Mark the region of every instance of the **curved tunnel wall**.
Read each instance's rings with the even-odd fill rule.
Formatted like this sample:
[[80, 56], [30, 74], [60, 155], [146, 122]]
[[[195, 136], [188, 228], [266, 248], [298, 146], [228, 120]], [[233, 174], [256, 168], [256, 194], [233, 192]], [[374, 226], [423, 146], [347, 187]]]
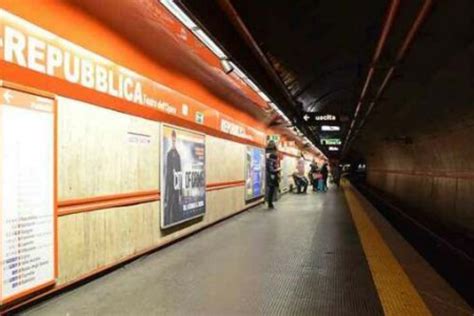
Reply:
[[[384, 192], [399, 202], [410, 215], [441, 225], [454, 233], [458, 233], [470, 238], [474, 238], [474, 67], [474, 44], [472, 43], [447, 61], [422, 87], [422, 92], [418, 97], [409, 99], [404, 105], [397, 108], [384, 108], [382, 104], [363, 138], [353, 146], [360, 150], [367, 163], [367, 180], [368, 184]], [[383, 124], [392, 132], [386, 134]]]

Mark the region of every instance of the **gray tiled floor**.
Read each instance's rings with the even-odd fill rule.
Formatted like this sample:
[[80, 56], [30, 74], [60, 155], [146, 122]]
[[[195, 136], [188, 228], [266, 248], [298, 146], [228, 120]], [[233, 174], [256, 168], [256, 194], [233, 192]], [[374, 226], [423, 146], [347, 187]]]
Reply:
[[25, 314], [38, 315], [246, 315], [372, 315], [383, 314], [359, 240], [346, 205], [343, 193], [333, 189], [326, 194], [286, 195], [278, 202], [275, 210], [267, 210], [264, 206], [244, 213], [184, 240], [81, 287], [28, 310]]

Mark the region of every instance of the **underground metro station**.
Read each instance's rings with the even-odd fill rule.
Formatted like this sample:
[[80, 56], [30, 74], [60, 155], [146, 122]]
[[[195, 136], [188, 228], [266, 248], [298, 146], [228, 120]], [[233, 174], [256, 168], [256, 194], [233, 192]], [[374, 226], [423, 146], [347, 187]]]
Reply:
[[0, 315], [474, 315], [474, 0], [260, 0], [0, 0]]

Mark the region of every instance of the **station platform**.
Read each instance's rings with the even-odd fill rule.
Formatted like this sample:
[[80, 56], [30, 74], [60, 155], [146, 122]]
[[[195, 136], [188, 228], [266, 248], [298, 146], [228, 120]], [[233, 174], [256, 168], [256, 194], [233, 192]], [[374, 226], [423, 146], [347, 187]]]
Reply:
[[150, 255], [141, 258], [101, 278], [23, 311], [25, 315], [270, 315], [470, 315], [474, 312], [460, 297], [377, 212], [356, 190], [346, 183], [343, 188], [331, 187], [327, 193], [309, 193], [305, 195], [284, 194], [272, 211], [262, 205], [220, 223]]

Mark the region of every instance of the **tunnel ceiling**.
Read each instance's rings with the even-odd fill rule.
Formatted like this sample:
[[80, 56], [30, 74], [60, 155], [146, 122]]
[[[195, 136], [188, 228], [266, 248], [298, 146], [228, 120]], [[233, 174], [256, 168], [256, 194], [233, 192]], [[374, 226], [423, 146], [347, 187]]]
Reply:
[[316, 1], [312, 0], [294, 1], [281, 1], [259, 1], [233, 1], [235, 8], [271, 61], [293, 97], [302, 103], [304, 111], [328, 111], [332, 113], [350, 113], [354, 97], [358, 95], [357, 87], [369, 62], [374, 45], [378, 37], [378, 27], [381, 23], [385, 6], [384, 1], [372, 1], [373, 5], [366, 1], [349, 1], [342, 7], [340, 1]]
[[[278, 0], [270, 3], [265, 1], [236, 1], [232, 2], [258, 43], [265, 52], [296, 103], [301, 105], [304, 112], [334, 113], [340, 117], [350, 117], [354, 111], [376, 43], [378, 39], [387, 3], [386, 1], [332, 1], [319, 0], [289, 1]], [[322, 137], [336, 137], [342, 140], [351, 121], [345, 121], [339, 133], [331, 132], [321, 132], [319, 125], [311, 126], [312, 131]]]
[[[365, 114], [376, 99], [373, 114], [377, 122], [372, 118], [364, 120], [365, 115], [360, 115], [354, 125], [356, 142], [349, 141], [353, 148], [374, 139], [400, 138], [399, 123], [391, 118], [394, 114], [404, 125], [412, 123], [403, 119], [403, 112], [400, 108], [435, 72], [439, 64], [453, 51], [451, 45], [465, 45], [472, 31], [472, 15], [465, 14], [461, 19], [451, 20], [463, 12], [473, 12], [473, 1], [466, 0], [440, 1], [415, 0], [411, 1], [367, 0], [355, 1], [309, 0], [292, 1], [284, 0], [265, 1], [243, 0], [179, 0], [179, 4], [199, 21], [201, 25], [218, 41], [236, 63], [246, 70], [262, 88], [278, 102], [290, 116], [296, 118], [296, 124], [303, 127], [317, 141], [322, 137], [337, 137], [344, 141], [359, 101], [361, 113]], [[341, 123], [341, 132], [321, 133], [320, 128], [308, 125], [303, 118], [305, 112], [318, 112], [335, 114], [347, 119]], [[394, 2], [397, 2], [393, 23], [376, 64], [371, 63], [387, 19], [388, 13]], [[278, 76], [278, 81], [272, 77], [239, 28], [239, 20], [243, 24]], [[425, 5], [426, 12], [406, 52], [406, 58], [396, 61], [397, 54]], [[382, 96], [375, 98], [388, 70], [393, 65], [395, 70]], [[360, 99], [371, 65], [375, 72], [364, 98]], [[334, 154], [324, 151], [331, 158], [340, 158], [342, 150]], [[454, 38], [449, 38], [450, 30], [454, 30]], [[234, 14], [229, 14], [229, 7], [233, 8]], [[379, 111], [382, 103], [384, 111]]]
[[[280, 96], [281, 103], [293, 107], [296, 115], [300, 116], [299, 125], [306, 125], [302, 118], [305, 112], [331, 113], [348, 118], [353, 114], [383, 22], [388, 1], [352, 1], [312, 0], [290, 1], [285, 0], [267, 1], [235, 0], [231, 4], [275, 70], [293, 100], [292, 104]], [[281, 88], [271, 80], [247, 44], [242, 38], [223, 9], [223, 1], [182, 0], [181, 5], [194, 15], [209, 32], [217, 39], [237, 62], [273, 97], [282, 95]], [[343, 139], [351, 120], [346, 119], [340, 132], [323, 133], [318, 126], [311, 125], [307, 126], [316, 136]]]
[[[444, 134], [451, 130], [473, 125], [474, 82], [472, 76], [472, 62], [474, 58], [474, 0], [454, 0], [450, 1], [434, 1], [418, 31], [403, 60], [394, 64], [396, 67], [391, 80], [352, 143], [349, 155], [371, 155], [375, 148], [384, 144], [401, 144], [405, 146], [417, 141], [421, 138]], [[422, 1], [416, 1], [415, 8], [407, 10], [402, 5], [384, 50], [385, 59], [389, 65], [400, 48], [401, 39], [405, 37], [408, 30], [420, 9]], [[382, 67], [375, 75], [368, 93], [374, 96], [388, 70]]]

